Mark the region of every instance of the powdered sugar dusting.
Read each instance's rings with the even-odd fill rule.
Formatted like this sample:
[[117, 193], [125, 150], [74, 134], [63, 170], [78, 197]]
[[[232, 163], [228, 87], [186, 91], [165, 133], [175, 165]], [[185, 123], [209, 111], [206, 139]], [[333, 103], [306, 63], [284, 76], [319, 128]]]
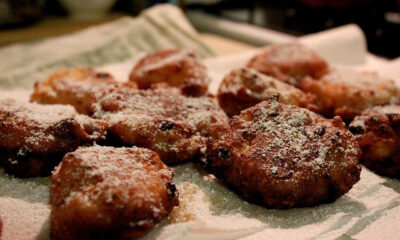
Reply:
[[[139, 77], [143, 77], [152, 72], [156, 72], [157, 70], [167, 66], [174, 67], [183, 67], [179, 65], [184, 63], [186, 63], [185, 69], [186, 73], [191, 80], [196, 81], [196, 79], [203, 79], [206, 75], [205, 71], [205, 67], [195, 58], [195, 54], [191, 51], [187, 49], [173, 49], [161, 51], [162, 55], [158, 56], [160, 52], [156, 52], [144, 57], [142, 65], [134, 70], [136, 75]], [[202, 80], [198, 83], [203, 84], [204, 80]], [[209, 80], [207, 77], [207, 83]]]
[[[86, 126], [92, 126], [92, 132], [87, 134], [85, 137], [79, 136], [87, 142], [98, 140], [105, 135], [104, 126], [100, 126], [100, 121], [95, 120], [83, 115], [79, 115], [72, 106], [66, 105], [42, 105], [34, 103], [27, 103], [18, 101], [11, 99], [0, 100], [0, 111], [1, 115], [4, 119], [4, 129], [10, 129], [17, 128], [20, 134], [14, 134], [14, 131], [1, 131], [0, 137], [17, 139], [21, 138], [19, 142], [8, 143], [8, 145], [23, 147], [27, 150], [34, 150], [37, 152], [45, 152], [46, 148], [56, 144], [60, 144], [60, 148], [66, 144], [62, 145], [58, 140], [68, 132], [73, 132], [68, 126], [77, 125], [79, 129], [84, 130]], [[22, 151], [19, 155], [23, 155]]]
[[[387, 78], [382, 77], [376, 72], [366, 72], [368, 71], [360, 72], [356, 71], [352, 69], [346, 68], [338, 68], [333, 70], [328, 74], [323, 76], [322, 81], [331, 84], [344, 84], [354, 88], [354, 92], [359, 89], [366, 90], [370, 90], [376, 92], [375, 94], [380, 95], [380, 91], [375, 91], [379, 88], [392, 90], [397, 88], [394, 80]], [[387, 94], [384, 90], [382, 94]]]
[[356, 117], [350, 124], [350, 128], [357, 129], [359, 129], [365, 131], [367, 130], [366, 125], [366, 121], [372, 117], [374, 116], [389, 115], [395, 115], [400, 114], [400, 106], [398, 105], [386, 105], [384, 106], [378, 106], [370, 108], [367, 109], [363, 111], [361, 115], [357, 116]]
[[[183, 96], [177, 91], [173, 89], [141, 90], [119, 89], [119, 91], [114, 91], [109, 93], [102, 97], [96, 105], [97, 110], [94, 116], [103, 119], [107, 119], [112, 125], [120, 123], [122, 119], [128, 120], [130, 125], [134, 128], [143, 122], [150, 121], [156, 117], [160, 119], [164, 119], [173, 123], [189, 125], [192, 128], [200, 130], [204, 121], [210, 121], [210, 119], [227, 119], [221, 110], [218, 109], [217, 104], [214, 99], [207, 97], [202, 97], [196, 98]], [[111, 106], [106, 110], [105, 106]], [[216, 110], [220, 112], [215, 113]]]
[[[147, 149], [131, 148], [119, 148], [94, 146], [89, 148], [81, 148], [65, 157], [66, 161], [79, 161], [79, 168], [73, 171], [79, 171], [79, 169], [84, 169], [84, 174], [80, 183], [81, 187], [76, 191], [71, 191], [69, 196], [65, 199], [65, 204], [68, 205], [71, 199], [80, 199], [86, 201], [88, 205], [94, 203], [100, 196], [105, 199], [105, 203], [110, 204], [114, 201], [115, 188], [127, 188], [134, 187], [141, 183], [151, 184], [151, 182], [158, 184], [156, 178], [165, 178], [166, 181], [171, 178], [173, 174], [171, 169], [151, 158], [159, 158], [155, 153]], [[152, 203], [158, 204], [158, 198], [154, 197], [155, 192], [138, 190], [133, 197], [139, 199], [143, 199], [147, 204]], [[132, 197], [129, 190], [119, 195], [118, 200], [124, 203], [129, 202]], [[63, 161], [52, 174], [57, 176], [66, 163]], [[161, 210], [154, 208], [154, 214], [158, 215]], [[97, 191], [93, 191], [94, 188], [100, 189]]]
[[293, 102], [294, 96], [300, 97], [301, 94], [303, 94], [300, 90], [290, 85], [269, 76], [261, 74], [255, 70], [248, 68], [241, 68], [232, 71], [227, 77], [233, 77], [232, 82], [223, 82], [220, 87], [219, 93], [232, 92], [238, 94], [243, 87], [243, 85], [247, 87], [250, 85], [251, 89], [246, 88], [246, 93], [258, 99], [265, 99], [269, 96], [275, 94], [279, 94], [279, 96], [283, 102]]
[[[253, 132], [257, 132], [261, 134], [265, 134], [268, 138], [273, 139], [263, 148], [260, 147], [256, 150], [262, 155], [269, 155], [273, 159], [284, 159], [290, 156], [297, 156], [292, 160], [300, 164], [307, 164], [312, 162], [314, 167], [318, 168], [324, 165], [327, 154], [332, 147], [329, 144], [316, 140], [321, 137], [315, 130], [317, 124], [315, 114], [305, 109], [297, 108], [289, 106], [290, 110], [282, 111], [282, 105], [275, 101], [271, 101], [269, 105], [264, 103], [257, 105], [259, 109], [255, 116], [254, 122], [247, 122], [249, 129]], [[275, 175], [279, 170], [276, 166], [272, 166], [271, 171]], [[315, 145], [311, 150], [309, 146], [311, 141]], [[325, 126], [321, 125], [321, 129]]]
[[227, 120], [225, 113], [220, 109], [215, 99], [211, 97], [185, 97], [176, 89], [137, 90], [120, 88], [110, 92], [101, 97], [95, 107], [95, 117], [106, 121], [110, 124], [112, 133], [117, 135], [126, 143], [149, 148], [159, 153], [164, 162], [180, 162], [194, 157], [199, 154], [205, 146], [205, 138], [208, 134], [211, 123], [220, 122]]
[[77, 114], [73, 107], [68, 105], [42, 105], [34, 103], [29, 103], [21, 102], [9, 99], [4, 100], [0, 101], [0, 111], [9, 112], [18, 119], [22, 120], [27, 119], [31, 120], [33, 122], [27, 122], [27, 124], [32, 126], [36, 126], [40, 128], [45, 128], [60, 121], [65, 119], [72, 118], [77, 115]]

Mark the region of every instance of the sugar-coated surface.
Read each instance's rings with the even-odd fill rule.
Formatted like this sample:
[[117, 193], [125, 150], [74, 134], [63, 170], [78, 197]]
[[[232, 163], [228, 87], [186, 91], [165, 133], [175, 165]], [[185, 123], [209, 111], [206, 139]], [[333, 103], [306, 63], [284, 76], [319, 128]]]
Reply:
[[[87, 142], [99, 140], [105, 135], [105, 123], [88, 117], [83, 115], [79, 115], [72, 106], [64, 105], [42, 105], [34, 103], [28, 103], [11, 99], [0, 99], [0, 115], [4, 121], [0, 133], [1, 140], [0, 147], [11, 149], [23, 148], [27, 151], [38, 152], [57, 152], [57, 146], [61, 149], [67, 149], [76, 146], [80, 141]], [[72, 136], [66, 136], [68, 132]], [[22, 151], [20, 154], [24, 154]]]
[[206, 94], [210, 80], [207, 73], [205, 66], [197, 59], [195, 54], [191, 51], [183, 49], [166, 49], [164, 50], [156, 51], [148, 54], [137, 63], [130, 74], [130, 81], [138, 84], [139, 88], [146, 89], [156, 87], [160, 84], [163, 86], [172, 86], [181, 89], [182, 93], [189, 96], [200, 96]]
[[226, 181], [232, 188], [249, 201], [258, 203], [270, 208], [288, 208], [310, 206], [315, 206], [322, 203], [332, 202], [350, 190], [354, 184], [358, 182], [361, 169], [358, 162], [361, 153], [356, 140], [346, 128], [340, 118], [335, 118], [331, 120], [325, 119], [310, 111], [294, 106], [279, 103], [275, 98], [260, 103], [243, 111], [238, 115], [230, 119], [228, 123], [214, 125], [211, 129], [207, 147], [206, 168], [219, 178]]
[[167, 215], [178, 202], [173, 180], [173, 171], [164, 164], [156, 153], [147, 149], [134, 147], [130, 148], [119, 148], [99, 146], [95, 145], [91, 147], [82, 147], [73, 152], [66, 154], [59, 166], [53, 171], [51, 189], [52, 206], [51, 217], [51, 235], [56, 239], [74, 239], [82, 237], [92, 239], [105, 238], [133, 238], [144, 234]]
[[201, 149], [205, 147], [205, 138], [208, 134], [209, 127], [212, 123], [225, 121], [227, 118], [225, 114], [219, 107], [215, 99], [207, 96], [203, 97], [188, 97], [181, 95], [179, 91], [174, 89], [140, 90], [117, 88], [102, 96], [96, 105], [95, 117], [104, 120], [110, 124], [110, 132], [119, 137], [125, 143], [149, 148], [158, 153], [163, 161], [167, 163], [181, 162], [195, 157], [202, 154]]
[[351, 121], [364, 110], [371, 107], [388, 104], [398, 104], [400, 101], [400, 89], [396, 84], [395, 80], [381, 76], [375, 72], [361, 72], [350, 69], [333, 69], [319, 80], [314, 80], [310, 78], [305, 78], [301, 83], [300, 87], [303, 91], [312, 93], [317, 96], [319, 106], [322, 114], [328, 117], [332, 117], [336, 115], [341, 116], [344, 121], [349, 122]]
[[225, 76], [219, 87], [217, 96], [220, 105], [229, 116], [237, 115], [244, 109], [251, 107], [260, 102], [268, 99], [274, 95], [278, 95], [278, 101], [285, 104], [295, 105], [301, 107], [307, 108], [314, 111], [317, 110], [317, 105], [315, 101], [316, 99], [314, 95], [304, 93], [299, 89], [291, 85], [285, 83], [275, 78], [262, 74], [255, 70], [248, 68], [240, 68], [235, 69]]
[[[367, 169], [363, 168], [360, 181], [356, 184], [350, 192], [332, 204], [325, 204], [311, 208], [299, 208], [287, 210], [273, 210], [249, 203], [245, 201], [219, 182], [204, 181], [203, 176], [207, 176], [195, 164], [189, 163], [175, 167], [175, 180], [180, 190], [181, 183], [188, 182], [197, 186], [195, 190], [201, 189], [200, 196], [206, 196], [208, 200], [204, 201], [197, 200], [193, 207], [201, 205], [203, 209], [209, 209], [212, 215], [220, 218], [219, 222], [211, 222], [207, 216], [204, 221], [193, 221], [184, 223], [168, 224], [164, 222], [142, 239], [149, 240], [160, 239], [164, 240], [189, 239], [215, 239], [219, 238], [249, 240], [270, 238], [275, 239], [295, 240], [300, 239], [334, 239], [338, 238], [369, 239], [397, 239], [400, 233], [397, 227], [400, 223], [400, 207], [399, 202], [400, 194], [400, 182], [395, 179], [380, 177]], [[22, 239], [49, 239], [49, 204], [49, 178], [36, 178], [28, 180], [20, 180], [6, 175], [0, 168], [0, 212], [4, 225], [3, 240], [9, 240]], [[254, 53], [247, 54], [243, 56], [231, 56], [220, 59], [210, 59], [205, 62], [214, 78], [212, 92], [216, 93], [219, 81], [234, 67], [242, 67]], [[132, 66], [132, 61], [109, 68], [114, 75], [127, 76]], [[24, 100], [29, 98], [30, 90], [12, 91], [1, 91], [0, 97], [9, 96], [19, 98]], [[39, 201], [34, 202], [29, 199], [34, 191]], [[232, 218], [241, 220], [236, 224], [232, 224]], [[47, 180], [42, 184], [42, 179]]]
[[328, 64], [312, 50], [305, 46], [296, 42], [290, 42], [270, 46], [260, 53], [253, 56], [251, 60], [247, 63], [247, 67], [253, 68], [264, 74], [272, 76], [287, 83], [298, 86], [305, 76], [309, 76], [316, 79], [320, 78], [324, 74], [328, 71]]

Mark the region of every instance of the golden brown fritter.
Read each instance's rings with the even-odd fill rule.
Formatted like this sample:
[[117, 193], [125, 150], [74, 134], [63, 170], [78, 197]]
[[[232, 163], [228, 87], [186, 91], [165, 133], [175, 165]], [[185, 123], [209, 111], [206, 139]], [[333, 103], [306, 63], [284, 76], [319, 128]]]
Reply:
[[72, 106], [60, 105], [40, 105], [33, 103], [18, 102], [10, 99], [0, 100], [0, 163], [8, 173], [21, 177], [45, 176], [50, 174], [51, 170], [59, 163], [65, 153], [75, 150], [78, 146], [90, 144], [104, 138], [106, 133], [107, 124], [100, 120], [95, 120], [83, 115], [79, 115]]
[[241, 114], [230, 119], [228, 123], [215, 125], [211, 127], [207, 153], [206, 168], [218, 177], [223, 179], [246, 199], [250, 201], [262, 204], [270, 208], [286, 208], [310, 206], [333, 201], [350, 190], [355, 183], [359, 180], [361, 168], [358, 161], [361, 153], [356, 140], [347, 129], [339, 117], [329, 120], [323, 118], [305, 109], [295, 106], [278, 103], [275, 99], [271, 99], [241, 112]]
[[96, 100], [97, 96], [102, 90], [111, 86], [118, 85], [133, 88], [137, 88], [136, 84], [132, 82], [130, 83], [118, 83], [110, 74], [102, 72], [97, 72], [90, 68], [73, 68], [58, 71], [48, 77], [45, 81], [36, 83], [35, 86], [34, 91], [31, 97], [31, 102], [37, 102], [43, 104], [69, 104], [75, 107], [78, 113], [89, 115], [93, 113], [92, 105]]
[[350, 124], [350, 131], [356, 136], [362, 151], [361, 163], [370, 169], [380, 174], [400, 178], [400, 106], [394, 105], [388, 105], [386, 106], [380, 106], [364, 110], [361, 115], [356, 117]]
[[214, 98], [209, 96], [199, 97], [185, 97], [176, 89], [170, 88], [166, 89], [146, 90], [138, 90], [122, 88], [116, 88], [106, 93], [99, 101], [96, 105], [97, 107], [94, 117], [107, 121], [110, 125], [109, 132], [114, 135], [120, 137], [125, 144], [148, 148], [158, 153], [163, 161], [168, 164], [177, 163], [197, 157], [204, 153], [205, 147], [205, 140], [208, 135], [208, 131], [211, 124], [226, 121], [227, 117]]
[[285, 104], [294, 105], [307, 108], [313, 111], [317, 111], [316, 99], [314, 95], [305, 93], [298, 89], [288, 84], [282, 82], [272, 77], [267, 76], [260, 73], [255, 70], [247, 68], [241, 68], [231, 71], [223, 80], [218, 91], [218, 99], [221, 107], [230, 117], [238, 114], [243, 110], [255, 105], [260, 102], [268, 99], [274, 95], [278, 95], [278, 102]]
[[290, 43], [278, 44], [267, 48], [266, 50], [258, 54], [251, 59], [247, 65], [247, 67], [252, 68], [264, 74], [272, 76], [282, 81], [292, 85], [298, 86], [303, 78], [307, 76], [317, 79], [329, 71], [327, 63], [312, 50], [296, 42], [292, 42]]
[[170, 49], [153, 52], [147, 55], [139, 61], [130, 74], [130, 81], [137, 83], [140, 89], [157, 88], [160, 83], [162, 87], [168, 86], [179, 88], [182, 92], [184, 94], [188, 96], [200, 96], [206, 94], [210, 80], [207, 74], [206, 67], [198, 61], [194, 53], [190, 51], [181, 49]]
[[178, 205], [178, 195], [173, 180], [173, 170], [166, 166], [155, 152], [142, 148], [121, 148], [95, 146], [86, 148], [80, 148], [74, 152], [66, 154], [59, 166], [55, 169], [52, 175], [51, 194], [52, 201], [51, 220], [51, 238], [59, 240], [76, 239], [132, 239], [145, 234], [160, 221], [169, 214], [173, 207]]
[[398, 103], [400, 99], [400, 91], [396, 84], [392, 79], [382, 78], [377, 73], [371, 72], [358, 72], [348, 69], [337, 69], [332, 71], [318, 80], [311, 79], [306, 77], [301, 84], [301, 89], [306, 92], [312, 93], [316, 95], [318, 100], [319, 108], [322, 114], [328, 117], [332, 117], [336, 115], [341, 116], [345, 122], [349, 122], [357, 115], [361, 114], [362, 111], [370, 107], [392, 103]]

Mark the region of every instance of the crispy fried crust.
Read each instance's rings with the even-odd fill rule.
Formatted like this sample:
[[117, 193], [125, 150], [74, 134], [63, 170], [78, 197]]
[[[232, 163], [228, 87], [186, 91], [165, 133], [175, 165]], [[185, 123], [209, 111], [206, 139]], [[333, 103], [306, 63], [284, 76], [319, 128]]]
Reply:
[[356, 117], [350, 124], [350, 131], [356, 136], [362, 151], [361, 163], [378, 174], [399, 178], [400, 176], [400, 134], [400, 106], [392, 105], [371, 108], [364, 111], [361, 115]]
[[169, 86], [181, 89], [182, 93], [188, 96], [200, 96], [206, 94], [210, 80], [207, 74], [206, 67], [198, 61], [194, 53], [188, 50], [176, 49], [169, 49], [167, 50], [163, 50], [151, 53], [142, 58], [133, 69], [130, 75], [130, 81], [137, 83], [140, 89], [145, 89]]
[[52, 174], [51, 195], [52, 200], [51, 221], [51, 239], [131, 239], [144, 235], [160, 221], [169, 214], [173, 207], [178, 205], [178, 195], [173, 180], [173, 171], [161, 162], [160, 158], [155, 152], [141, 148], [119, 148], [94, 146], [87, 148], [80, 148], [74, 152], [66, 154], [61, 163]]
[[264, 74], [272, 76], [282, 81], [292, 85], [298, 86], [300, 82], [305, 76], [309, 76], [315, 79], [319, 78], [323, 75], [328, 72], [328, 64], [312, 50], [298, 43], [293, 42], [291, 43], [279, 44], [271, 46], [264, 51], [254, 56], [247, 65], [247, 67], [252, 68]]
[[78, 113], [89, 115], [93, 114], [92, 104], [96, 101], [97, 95], [102, 90], [114, 85], [122, 85], [131, 88], [137, 88], [137, 86], [134, 82], [128, 83], [118, 83], [110, 74], [102, 72], [97, 72], [90, 68], [72, 68], [58, 71], [51, 75], [44, 81], [35, 83], [34, 91], [31, 97], [31, 102], [35, 102], [43, 104], [69, 104], [75, 107]]
[[21, 177], [28, 177], [49, 175], [51, 171], [61, 160], [65, 153], [75, 149], [79, 146], [90, 144], [105, 137], [107, 125], [104, 121], [92, 119], [86, 116], [80, 115], [71, 106], [59, 105], [40, 105], [33, 103], [18, 102], [10, 99], [0, 100], [0, 163], [8, 173]]
[[118, 136], [125, 144], [138, 146], [148, 148], [158, 153], [163, 161], [168, 164], [177, 163], [194, 158], [200, 155], [204, 152], [205, 144], [209, 128], [211, 124], [228, 120], [225, 114], [219, 107], [215, 99], [209, 96], [195, 98], [182, 96], [177, 89], [135, 90], [123, 88], [116, 88], [107, 92], [99, 101], [96, 106], [97, 108], [94, 117], [107, 121], [110, 126], [109, 130], [111, 134]]
[[370, 107], [392, 103], [398, 103], [400, 98], [400, 91], [393, 80], [380, 77], [379, 75], [373, 72], [357, 72], [353, 70], [345, 69], [337, 69], [332, 71], [318, 80], [315, 80], [307, 77], [302, 82], [300, 87], [303, 91], [312, 93], [316, 95], [318, 100], [319, 106], [322, 114], [328, 117], [332, 117], [336, 115], [341, 116], [345, 122], [350, 122], [357, 115], [361, 114], [362, 111]]
[[260, 102], [268, 99], [274, 95], [278, 95], [278, 101], [284, 104], [294, 105], [307, 108], [313, 111], [317, 111], [316, 99], [314, 95], [302, 92], [301, 90], [280, 81], [274, 78], [261, 74], [253, 69], [245, 68], [241, 68], [231, 71], [223, 80], [218, 91], [218, 99], [221, 107], [230, 117], [238, 114], [243, 110], [255, 105]]
[[286, 208], [310, 206], [333, 201], [350, 190], [359, 179], [361, 169], [358, 161], [361, 153], [356, 140], [347, 129], [339, 117], [330, 120], [324, 119], [309, 111], [295, 106], [281, 104], [274, 100], [269, 100], [243, 111], [240, 115], [231, 118], [228, 123], [215, 125], [211, 127], [206, 164], [206, 168], [218, 177], [223, 179], [246, 199], [250, 201], [262, 204], [270, 208]]

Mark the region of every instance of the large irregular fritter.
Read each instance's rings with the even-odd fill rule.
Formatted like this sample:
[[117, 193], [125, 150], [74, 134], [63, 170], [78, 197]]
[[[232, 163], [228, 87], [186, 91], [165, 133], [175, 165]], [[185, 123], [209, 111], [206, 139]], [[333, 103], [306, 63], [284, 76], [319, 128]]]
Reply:
[[80, 148], [74, 152], [67, 154], [61, 163], [52, 174], [51, 195], [52, 200], [51, 221], [51, 239], [131, 239], [145, 234], [160, 221], [169, 214], [173, 207], [178, 205], [178, 195], [173, 180], [173, 171], [162, 162], [157, 154], [151, 150], [140, 148], [119, 148], [94, 146], [87, 148]]
[[169, 49], [167, 50], [163, 50], [151, 53], [142, 58], [133, 69], [130, 75], [130, 81], [137, 83], [140, 89], [157, 88], [157, 85], [176, 87], [181, 89], [182, 93], [189, 96], [199, 96], [204, 95], [207, 91], [210, 80], [207, 74], [206, 67], [198, 61], [194, 53], [190, 51], [181, 49]]
[[278, 44], [269, 47], [265, 50], [252, 58], [247, 65], [247, 67], [252, 68], [264, 74], [272, 76], [282, 81], [292, 85], [298, 86], [303, 78], [307, 76], [317, 79], [329, 71], [328, 68], [328, 64], [312, 50], [296, 42], [292, 42], [290, 43]]
[[262, 204], [270, 208], [286, 208], [310, 206], [333, 201], [350, 190], [355, 183], [359, 180], [361, 168], [359, 164], [359, 159], [361, 152], [354, 136], [346, 129], [344, 124], [338, 116], [329, 121], [305, 109], [294, 106], [281, 104], [272, 98], [248, 109], [230, 119], [228, 123], [213, 125], [210, 131], [206, 163], [206, 168], [218, 177], [223, 179], [246, 199], [250, 201]]
[[103, 139], [106, 133], [107, 124], [100, 120], [95, 120], [83, 115], [79, 115], [72, 106], [60, 105], [41, 105], [34, 103], [19, 102], [11, 99], [0, 100], [0, 163], [8, 173], [21, 177], [47, 176], [61, 160], [65, 153], [75, 150], [78, 146], [91, 144], [95, 141]]
[[362, 151], [361, 163], [370, 169], [380, 174], [400, 178], [400, 106], [394, 105], [388, 105], [386, 106], [379, 106], [365, 110], [361, 115], [356, 117], [350, 124], [350, 130], [356, 136]]
[[328, 117], [341, 116], [344, 121], [349, 122], [357, 115], [361, 114], [362, 111], [370, 107], [392, 103], [399, 103], [400, 99], [400, 91], [394, 80], [380, 77], [379, 75], [373, 72], [358, 72], [348, 69], [337, 69], [332, 71], [318, 80], [306, 77], [301, 84], [301, 89], [307, 92], [315, 94], [318, 100], [319, 108], [322, 114]]
[[82, 114], [91, 115], [93, 112], [92, 104], [96, 101], [97, 95], [107, 88], [116, 85], [132, 88], [137, 88], [136, 84], [132, 82], [122, 83], [117, 82], [110, 74], [103, 72], [97, 72], [90, 68], [73, 68], [58, 71], [49, 76], [45, 81], [36, 83], [35, 86], [34, 91], [31, 97], [31, 102], [37, 102], [43, 104], [69, 104], [75, 107], [78, 112]]
[[232, 71], [227, 75], [225, 77], [220, 85], [218, 92], [218, 99], [221, 107], [230, 117], [238, 114], [243, 110], [255, 105], [260, 102], [266, 100], [272, 96], [278, 94], [278, 101], [285, 104], [295, 105], [307, 108], [313, 111], [317, 111], [316, 99], [314, 95], [305, 93], [299, 89], [278, 80], [272, 77], [267, 76], [260, 73], [255, 70], [247, 68], [240, 68]]
[[219, 108], [218, 104], [214, 98], [209, 96], [199, 97], [185, 97], [176, 89], [171, 88], [151, 90], [138, 90], [123, 88], [110, 89], [96, 104], [96, 110], [94, 117], [107, 121], [109, 124], [109, 132], [114, 135], [119, 137], [125, 144], [148, 148], [158, 153], [163, 161], [168, 164], [177, 163], [197, 157], [204, 153], [207, 138], [210, 124], [223, 122], [227, 120], [225, 113]]

